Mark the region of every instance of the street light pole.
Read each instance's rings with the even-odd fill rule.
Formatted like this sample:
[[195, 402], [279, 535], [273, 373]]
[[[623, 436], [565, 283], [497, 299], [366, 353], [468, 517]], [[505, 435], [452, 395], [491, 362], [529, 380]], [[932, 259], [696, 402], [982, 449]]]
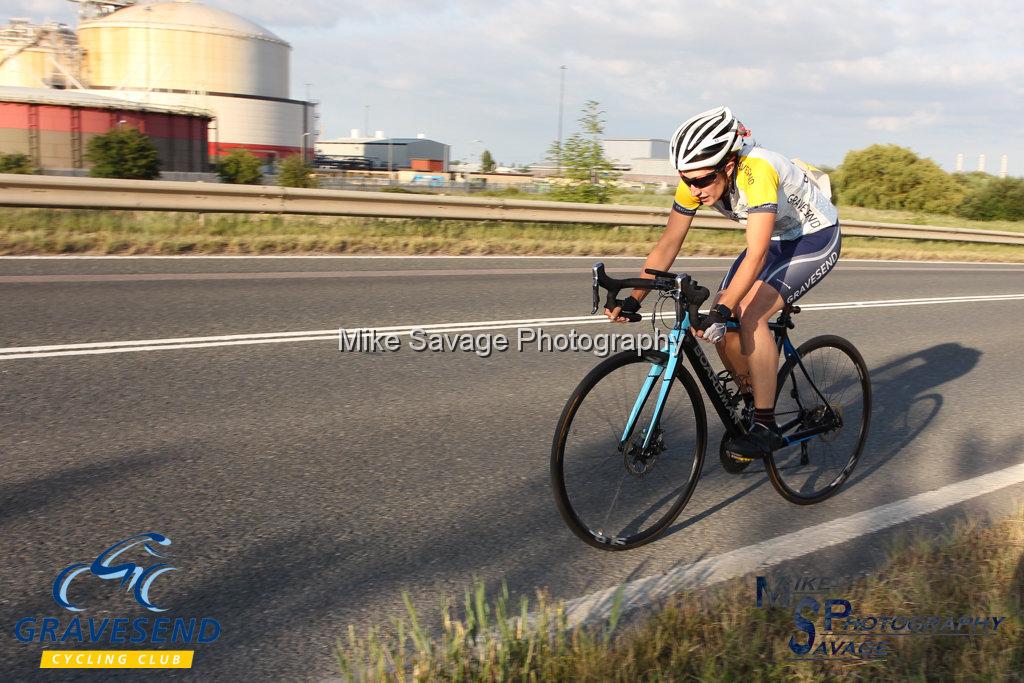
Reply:
[[557, 160], [558, 170], [561, 171], [562, 161], [563, 118], [564, 104], [564, 95], [565, 73], [567, 67], [564, 65], [560, 65], [560, 87], [558, 121], [558, 151]]
[[[482, 140], [478, 139], [474, 139], [470, 141], [470, 151], [471, 157], [473, 154], [474, 145], [482, 144]], [[480, 148], [477, 148], [477, 159], [479, 166], [478, 171], [482, 171], [482, 160], [481, 156], [479, 152]]]

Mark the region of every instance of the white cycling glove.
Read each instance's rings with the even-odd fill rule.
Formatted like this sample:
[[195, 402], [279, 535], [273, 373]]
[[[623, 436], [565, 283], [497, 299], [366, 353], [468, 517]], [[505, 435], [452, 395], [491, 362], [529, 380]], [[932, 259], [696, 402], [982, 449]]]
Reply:
[[717, 304], [711, 308], [709, 315], [706, 318], [703, 334], [703, 339], [710, 343], [716, 344], [724, 338], [727, 328], [726, 322], [731, 315], [731, 310], [726, 306], [721, 304]]

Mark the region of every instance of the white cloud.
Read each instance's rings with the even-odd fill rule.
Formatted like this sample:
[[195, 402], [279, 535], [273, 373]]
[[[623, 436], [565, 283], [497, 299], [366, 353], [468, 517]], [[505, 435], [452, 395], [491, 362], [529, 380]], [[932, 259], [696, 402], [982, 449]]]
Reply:
[[879, 116], [869, 117], [866, 121], [866, 125], [869, 129], [896, 132], [929, 125], [937, 121], [942, 107], [936, 104], [927, 109], [920, 109], [906, 115], [898, 116]]
[[[849, 0], [841, 4], [809, 0], [706, 0], [700, 3], [672, 0], [654, 4], [613, 0], [507, 0], [503, 2], [422, 0], [206, 0], [207, 4], [240, 14], [268, 28], [292, 43], [293, 95], [304, 95], [307, 82], [321, 105], [322, 122], [331, 135], [365, 126], [365, 105], [371, 105], [371, 127], [397, 134], [423, 132], [456, 145], [455, 155], [465, 155], [465, 141], [480, 138], [503, 160], [528, 161], [540, 157], [556, 133], [559, 65], [566, 64], [565, 128], [571, 131], [583, 100], [596, 98], [606, 112], [609, 135], [665, 137], [691, 113], [718, 103], [729, 103], [765, 144], [796, 146], [794, 153], [821, 163], [837, 163], [849, 148], [874, 142], [898, 141], [942, 161], [970, 148], [1009, 139], [1002, 131], [1015, 123], [1024, 93], [1024, 57], [1016, 46], [1024, 30], [1024, 14], [1010, 0], [898, 0], [882, 5], [873, 0]], [[0, 0], [0, 16], [74, 17], [74, 5], [63, 0]], [[1024, 164], [1024, 142], [1009, 152], [1010, 156]]]

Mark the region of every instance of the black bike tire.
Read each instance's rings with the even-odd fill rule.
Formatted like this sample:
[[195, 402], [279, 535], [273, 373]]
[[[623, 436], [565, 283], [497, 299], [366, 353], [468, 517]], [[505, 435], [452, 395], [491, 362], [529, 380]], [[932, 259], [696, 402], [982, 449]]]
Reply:
[[681, 363], [677, 367], [676, 377], [685, 389], [691, 402], [696, 423], [697, 450], [688, 483], [676, 502], [660, 520], [642, 533], [630, 537], [625, 543], [614, 544], [600, 540], [587, 528], [573, 509], [566, 489], [563, 469], [566, 438], [573, 420], [583, 401], [601, 379], [620, 367], [637, 362], [650, 362], [632, 351], [625, 351], [609, 357], [592, 369], [574, 390], [566, 404], [559, 419], [554, 435], [550, 463], [552, 488], [559, 513], [572, 532], [579, 538], [591, 546], [608, 551], [628, 550], [652, 542], [676, 519], [691, 497], [701, 474], [707, 445], [707, 425], [705, 407], [697, 383]]
[[[843, 471], [822, 491], [810, 496], [802, 495], [787, 485], [780, 473], [780, 468], [775, 458], [774, 454], [765, 458], [766, 466], [771, 483], [780, 495], [791, 503], [802, 505], [809, 505], [821, 502], [836, 494], [849, 477], [856, 465], [864, 449], [870, 425], [872, 399], [870, 378], [867, 366], [861, 354], [850, 341], [835, 335], [821, 335], [805, 342], [797, 349], [797, 353], [801, 358], [815, 350], [826, 347], [836, 348], [847, 355], [858, 369], [864, 397], [859, 439]], [[787, 359], [777, 375], [776, 404], [785, 384], [786, 380], [797, 365], [795, 359]]]

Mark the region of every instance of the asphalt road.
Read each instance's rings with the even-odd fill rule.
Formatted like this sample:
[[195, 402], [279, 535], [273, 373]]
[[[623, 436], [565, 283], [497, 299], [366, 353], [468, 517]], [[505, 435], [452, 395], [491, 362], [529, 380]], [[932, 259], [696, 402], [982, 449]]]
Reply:
[[[217, 642], [198, 646], [193, 669], [164, 676], [202, 679], [317, 680], [337, 674], [331, 648], [349, 625], [384, 624], [402, 613], [403, 589], [429, 614], [441, 593], [459, 596], [477, 576], [493, 587], [504, 579], [516, 596], [544, 586], [557, 598], [573, 598], [1022, 462], [1019, 348], [1024, 332], [1024, 300], [811, 310], [798, 315], [795, 340], [832, 332], [855, 342], [872, 370], [875, 404], [867, 451], [843, 493], [811, 509], [783, 502], [759, 470], [734, 477], [721, 471], [715, 451], [721, 429], [712, 422], [704, 479], [667, 537], [630, 553], [604, 553], [581, 544], [559, 520], [547, 483], [551, 433], [569, 392], [598, 359], [587, 353], [504, 352], [485, 359], [470, 353], [342, 353], [333, 339], [3, 359], [4, 348], [581, 316], [590, 312], [589, 259], [380, 258], [208, 259], [0, 259], [0, 547], [6, 560], [0, 567], [0, 680], [90, 678], [85, 672], [38, 672], [41, 645], [16, 642], [13, 624], [24, 616], [69, 618], [50, 596], [56, 573], [73, 562], [88, 562], [114, 542], [145, 530], [171, 537], [174, 571], [156, 579], [151, 595], [174, 616], [214, 617], [223, 627]], [[808, 304], [1024, 293], [1024, 267], [962, 264], [901, 264], [847, 261], [802, 301]], [[74, 592], [90, 617], [146, 615], [129, 594], [95, 578], [81, 577]], [[847, 572], [877, 564], [886, 539], [876, 536], [815, 554], [812, 561]], [[729, 262], [715, 259], [683, 259], [675, 264], [709, 285], [718, 281]], [[976, 510], [1001, 511], [1024, 493], [1017, 485], [974, 502]], [[640, 259], [605, 259], [613, 273], [637, 270]], [[945, 524], [949, 515], [905, 524], [902, 530]], [[569, 332], [571, 324], [544, 326], [551, 334]]]

